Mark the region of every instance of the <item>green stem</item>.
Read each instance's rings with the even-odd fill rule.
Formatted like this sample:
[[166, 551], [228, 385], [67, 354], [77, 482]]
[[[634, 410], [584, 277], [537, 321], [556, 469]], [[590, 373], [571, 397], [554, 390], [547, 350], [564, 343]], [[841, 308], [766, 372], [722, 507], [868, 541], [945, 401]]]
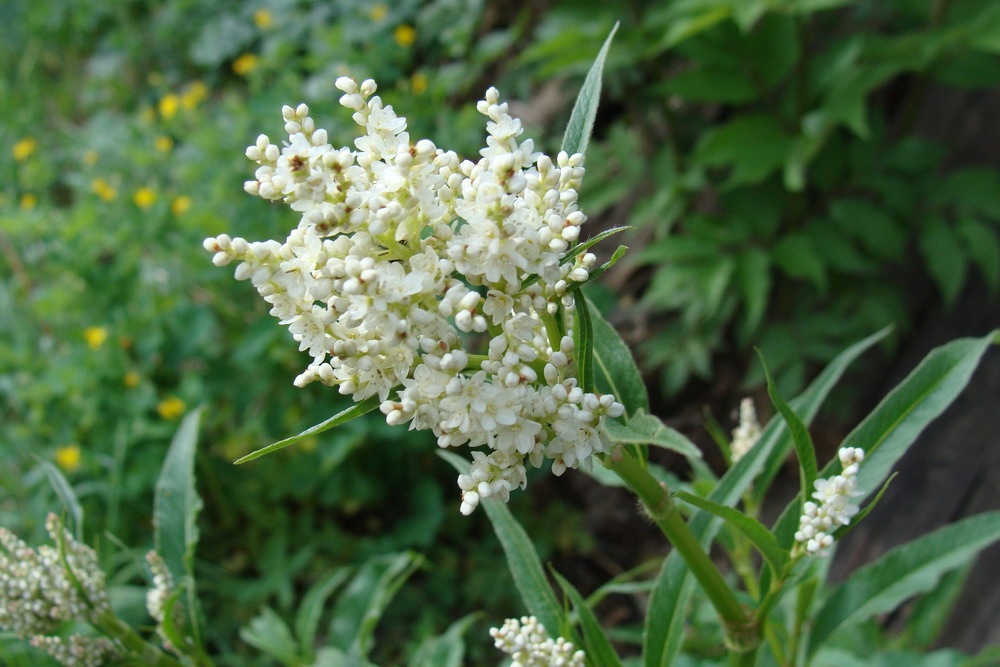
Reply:
[[733, 591], [683, 519], [666, 488], [657, 480], [631, 455], [622, 449], [607, 460], [607, 464], [642, 501], [648, 514], [683, 558], [704, 592], [723, 620], [727, 631], [727, 637], [744, 650], [750, 647], [744, 642], [751, 631], [750, 646], [756, 645], [760, 638], [751, 626], [752, 620], [737, 599]]
[[182, 667], [182, 663], [163, 652], [144, 640], [127, 625], [119, 619], [111, 612], [107, 610], [100, 613], [96, 625], [101, 630], [109, 636], [119, 641], [131, 655], [129, 656], [138, 660], [140, 664], [156, 667]]

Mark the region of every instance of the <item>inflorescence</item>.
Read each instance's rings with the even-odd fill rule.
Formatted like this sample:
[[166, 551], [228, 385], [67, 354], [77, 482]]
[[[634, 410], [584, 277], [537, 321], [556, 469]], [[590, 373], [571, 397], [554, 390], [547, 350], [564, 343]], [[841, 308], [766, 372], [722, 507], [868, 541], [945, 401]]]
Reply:
[[798, 530], [795, 534], [795, 545], [792, 553], [797, 556], [808, 555], [826, 556], [834, 542], [833, 532], [839, 527], [848, 525], [853, 517], [858, 513], [859, 507], [851, 501], [863, 494], [858, 490], [857, 477], [860, 465], [864, 458], [864, 451], [859, 448], [846, 447], [839, 450], [838, 454], [843, 470], [840, 474], [826, 479], [819, 479], [814, 482], [815, 492], [811, 495], [816, 502], [808, 501], [803, 504], [803, 512]]
[[576, 667], [583, 667], [586, 657], [584, 651], [575, 649], [573, 644], [561, 637], [552, 640], [542, 624], [533, 615], [519, 619], [507, 619], [501, 628], [490, 628], [490, 634], [494, 639], [496, 648], [510, 655], [512, 660], [512, 667], [551, 667], [555, 666]]
[[471, 514], [483, 497], [506, 499], [512, 489], [526, 486], [526, 463], [538, 467], [548, 458], [556, 476], [611, 448], [599, 425], [603, 417], [619, 417], [625, 409], [612, 395], [583, 392], [575, 376], [573, 335], [574, 287], [587, 281], [597, 258], [589, 252], [572, 252], [586, 217], [577, 207], [577, 189], [583, 176], [583, 155], [560, 153], [555, 160], [534, 150], [533, 140], [518, 141], [523, 129], [492, 87], [476, 107], [487, 119], [487, 144], [476, 163], [437, 147], [428, 139], [411, 142], [405, 121], [375, 95], [376, 83], [340, 78], [341, 102], [366, 133], [355, 141], [356, 150], [331, 147], [326, 130], [317, 128], [305, 105], [282, 108], [288, 140], [280, 147], [263, 134], [245, 153], [260, 166], [245, 191], [268, 200], [285, 202], [302, 217], [285, 241], [252, 242], [223, 235], [204, 241], [219, 267], [238, 260], [236, 279], [249, 279], [312, 361], [294, 382], [299, 387], [318, 380], [359, 401], [377, 396], [388, 423], [433, 431], [440, 447], [477, 446], [469, 473], [459, 476], [462, 514]]
[[752, 398], [746, 397], [741, 402], [739, 412], [739, 423], [732, 433], [732, 440], [730, 448], [732, 461], [734, 464], [749, 452], [759, 439], [761, 434], [761, 427], [757, 417], [755, 406]]

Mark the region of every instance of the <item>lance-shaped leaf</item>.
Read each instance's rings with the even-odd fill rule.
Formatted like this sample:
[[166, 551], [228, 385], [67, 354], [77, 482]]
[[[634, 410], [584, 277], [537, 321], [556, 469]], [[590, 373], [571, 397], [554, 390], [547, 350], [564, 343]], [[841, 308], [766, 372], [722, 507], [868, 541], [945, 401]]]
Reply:
[[569, 598], [578, 617], [583, 631], [584, 648], [589, 664], [598, 665], [602, 667], [621, 667], [621, 662], [592, 610], [574, 586], [557, 572], [552, 570], [553, 575], [565, 593]]
[[599, 52], [586, 77], [583, 85], [574, 105], [571, 115], [564, 134], [561, 150], [570, 154], [579, 153], [585, 153], [593, 127], [600, 99], [604, 63], [613, 38], [619, 26], [617, 21]]
[[611, 440], [620, 444], [643, 445], [653, 445], [675, 451], [690, 459], [700, 459], [702, 455], [701, 451], [684, 435], [666, 425], [657, 417], [640, 410], [626, 424], [610, 419], [605, 419], [602, 426]]
[[461, 667], [464, 663], [465, 643], [463, 637], [468, 628], [481, 615], [477, 612], [468, 615], [455, 622], [441, 635], [425, 639], [408, 663], [410, 667]]
[[[595, 384], [599, 391], [613, 394], [618, 402], [622, 403], [626, 409], [623, 419], [627, 425], [631, 416], [639, 410], [649, 411], [649, 400], [645, 384], [630, 349], [617, 332], [602, 316], [598, 310], [590, 303], [590, 313], [593, 330]], [[582, 300], [578, 295], [577, 300]]]
[[234, 463], [238, 465], [245, 463], [292, 445], [361, 416], [377, 408], [380, 404], [378, 396], [373, 396], [354, 404], [348, 408], [320, 423], [296, 435], [274, 443], [237, 459]]
[[[515, 584], [528, 611], [537, 618], [551, 634], [564, 627], [562, 607], [547, 579], [532, 542], [524, 530], [512, 515], [506, 504], [488, 499], [481, 502], [480, 506], [485, 510], [504, 551], [509, 569]], [[468, 474], [470, 467], [469, 463], [454, 453], [442, 450], [437, 453], [461, 474]]]
[[348, 568], [338, 568], [323, 577], [308, 590], [301, 603], [295, 617], [295, 633], [299, 643], [301, 655], [309, 658], [313, 658], [315, 640], [319, 624], [327, 601], [336, 589], [347, 579], [351, 572]]
[[39, 464], [64, 508], [68, 512], [73, 524], [71, 532], [78, 541], [83, 540], [84, 516], [84, 511], [72, 486], [58, 468], [49, 461], [36, 457]]
[[[573, 247], [568, 250], [559, 261], [560, 264], [564, 264], [580, 254], [588, 250], [601, 241], [614, 235], [635, 228], [631, 226], [619, 226], [604, 231]], [[532, 274], [521, 281], [522, 289], [536, 283], [541, 277], [537, 274]]]
[[593, 329], [589, 304], [586, 298], [576, 300], [575, 322], [573, 334], [574, 342], [574, 353], [577, 369], [577, 375], [582, 389], [586, 392], [594, 392], [595, 388]]
[[807, 428], [801, 419], [779, 394], [762, 354], [758, 351], [758, 355], [764, 369], [769, 397], [784, 419], [792, 437], [792, 441], [799, 465], [800, 472], [801, 492], [803, 499], [811, 494], [817, 475], [817, 466], [814, 446]]
[[[842, 447], [859, 447], [867, 453], [860, 467], [858, 482], [860, 490], [867, 493], [882, 483], [897, 460], [905, 453], [925, 427], [951, 404], [965, 387], [983, 355], [993, 341], [994, 333], [980, 338], [960, 339], [934, 349], [909, 376], [888, 395], [843, 442]], [[790, 546], [798, 523], [800, 498], [796, 497], [786, 508], [775, 524], [774, 533], [784, 547]], [[819, 475], [826, 478], [839, 471], [840, 463], [834, 458]]]
[[758, 521], [731, 507], [719, 504], [693, 494], [681, 491], [676, 493], [675, 496], [722, 519], [744, 534], [761, 554], [776, 575], [780, 575], [783, 571], [787, 560], [787, 554], [778, 544], [771, 532]]
[[186, 607], [195, 641], [200, 644], [193, 564], [195, 550], [199, 536], [197, 517], [203, 505], [195, 486], [195, 458], [201, 407], [186, 415], [181, 423], [171, 443], [155, 488], [154, 511], [153, 515], [155, 548], [163, 558], [173, 578], [187, 593]]
[[932, 590], [943, 574], [965, 565], [982, 550], [1000, 538], [1000, 510], [977, 515], [949, 525], [892, 550], [873, 563], [854, 572], [848, 580], [836, 588], [827, 598], [815, 616], [808, 651], [810, 655], [836, 630], [845, 625], [861, 622], [877, 614], [888, 612], [915, 595]]
[[[659, 573], [655, 587], [649, 601], [643, 637], [644, 667], [665, 667], [673, 663], [680, 650], [684, 635], [686, 611], [693, 588], [693, 578], [688, 576], [688, 567], [675, 552], [669, 555]], [[776, 467], [780, 466], [785, 453], [791, 445], [783, 420], [772, 419], [764, 429], [759, 440], [751, 450], [727, 471], [710, 495], [711, 500], [722, 505], [732, 505], [749, 488], [755, 477], [773, 459], [777, 459]], [[829, 393], [851, 362], [886, 335], [890, 329], [886, 328], [850, 347], [835, 358], [798, 398], [791, 403], [806, 423], [810, 422]], [[719, 519], [702, 510], [692, 517], [689, 525], [704, 548], [708, 548], [718, 529]]]

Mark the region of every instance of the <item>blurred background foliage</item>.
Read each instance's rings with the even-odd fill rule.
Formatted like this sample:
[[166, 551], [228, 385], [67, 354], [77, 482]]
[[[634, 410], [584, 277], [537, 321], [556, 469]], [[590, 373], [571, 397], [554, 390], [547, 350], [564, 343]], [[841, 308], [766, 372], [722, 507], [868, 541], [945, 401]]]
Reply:
[[[615, 20], [622, 23], [606, 64], [605, 95], [588, 155], [582, 202], [594, 228], [630, 223], [632, 251], [594, 297], [620, 323], [661, 396], [678, 401], [685, 389], [729, 383], [723, 413], [762, 381], [750, 348], [760, 346], [787, 395], [844, 346], [890, 323], [905, 333], [927, 300], [928, 284], [949, 307], [970, 280], [1000, 286], [1000, 174], [992, 165], [962, 163], [948, 144], [917, 135], [914, 121], [941, 90], [986, 90], [1000, 83], [1000, 4], [990, 0], [690, 0], [606, 3], [565, 0], [352, 2], [180, 0], [9, 0], [0, 5], [0, 428], [0, 523], [37, 538], [46, 511], [58, 506], [38, 459], [56, 462], [88, 508], [88, 531], [123, 589], [139, 580], [134, 555], [149, 547], [152, 486], [178, 418], [197, 405], [206, 405], [198, 477], [206, 507], [198, 565], [213, 648], [234, 664], [251, 664], [253, 652], [237, 636], [265, 604], [289, 618], [305, 588], [333, 566], [410, 548], [424, 554], [426, 561], [390, 608], [374, 659], [398, 665], [422, 640], [470, 611], [488, 609], [490, 622], [519, 613], [498, 547], [485, 521], [458, 517], [455, 483], [430, 441], [372, 419], [353, 423], [258, 464], [234, 469], [231, 459], [317, 422], [344, 407], [337, 393], [317, 385], [295, 390], [290, 383], [305, 361], [250, 288], [212, 265], [199, 242], [222, 232], [254, 239], [283, 236], [294, 220], [240, 190], [252, 171], [242, 151], [261, 132], [281, 136], [280, 105], [306, 101], [336, 143], [349, 144], [355, 131], [332, 83], [343, 74], [378, 80], [382, 96], [410, 120], [411, 133], [474, 157], [484, 132], [473, 102], [496, 84], [546, 152], [555, 150], [583, 75]], [[575, 554], [607, 577], [640, 561], [609, 562], [586, 531], [577, 503], [540, 485], [540, 493], [515, 498], [545, 559]], [[470, 642], [470, 659], [477, 660], [488, 641]]]

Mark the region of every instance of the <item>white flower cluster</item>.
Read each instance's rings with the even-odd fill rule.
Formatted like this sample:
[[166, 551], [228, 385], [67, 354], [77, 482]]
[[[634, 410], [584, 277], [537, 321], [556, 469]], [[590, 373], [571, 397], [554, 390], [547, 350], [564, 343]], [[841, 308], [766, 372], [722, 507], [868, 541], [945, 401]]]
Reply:
[[560, 637], [554, 640], [550, 637], [542, 624], [533, 615], [519, 619], [507, 619], [501, 628], [490, 628], [490, 634], [494, 639], [496, 648], [510, 655], [512, 659], [512, 667], [582, 667], [585, 663], [585, 653], [581, 650], [576, 650], [573, 644]]
[[572, 331], [573, 285], [588, 281], [595, 255], [572, 251], [586, 217], [577, 207], [577, 188], [583, 176], [582, 155], [559, 154], [556, 160], [534, 151], [533, 140], [518, 141], [522, 128], [492, 87], [476, 107], [487, 119], [487, 143], [478, 161], [464, 160], [424, 139], [412, 144], [404, 120], [375, 95], [376, 83], [342, 77], [336, 84], [344, 93], [340, 101], [366, 133], [355, 141], [356, 150], [330, 146], [326, 130], [317, 129], [305, 106], [282, 108], [289, 139], [280, 147], [262, 134], [246, 155], [260, 165], [246, 192], [287, 204], [302, 217], [285, 241], [252, 242], [223, 235], [204, 241], [219, 267], [237, 260], [236, 278], [250, 280], [312, 361], [295, 382], [299, 387], [317, 380], [361, 401], [377, 395], [388, 423], [433, 430], [441, 447], [486, 447], [473, 453], [472, 471], [459, 479], [463, 514], [471, 513], [484, 496], [506, 500], [511, 490], [525, 485], [525, 462], [537, 467], [549, 458], [557, 475], [610, 448], [599, 427], [602, 416], [619, 417], [624, 409], [614, 396], [583, 392], [575, 378]]
[[[152, 576], [152, 587], [147, 590], [146, 599], [147, 611], [157, 624], [157, 630], [164, 648], [174, 651], [178, 650], [169, 640], [163, 626], [166, 616], [166, 603], [175, 590], [173, 578], [165, 561], [157, 551], [152, 550], [146, 553], [146, 560]], [[183, 620], [183, 616], [180, 604], [175, 604], [172, 613], [172, 619], [176, 627], [180, 627]]]
[[45, 525], [56, 546], [43, 546], [33, 549], [7, 529], [0, 527], [0, 628], [13, 632], [23, 639], [30, 638], [32, 644], [47, 651], [63, 664], [84, 665], [101, 665], [118, 653], [114, 645], [104, 638], [75, 635], [65, 639], [55, 636], [62, 624], [71, 621], [95, 623], [101, 614], [110, 610], [104, 575], [98, 565], [96, 554], [88, 547], [76, 541], [64, 528], [56, 515], [50, 513]]
[[758, 421], [754, 403], [752, 398], [747, 397], [741, 401], [739, 413], [739, 424], [732, 432], [732, 440], [730, 448], [733, 464], [738, 461], [756, 444], [761, 434], [761, 427]]
[[814, 482], [815, 490], [812, 496], [817, 502], [808, 501], [804, 503], [799, 528], [795, 535], [796, 542], [793, 551], [793, 556], [810, 555], [826, 556], [834, 541], [832, 534], [838, 527], [848, 525], [851, 519], [859, 510], [858, 506], [852, 503], [852, 499], [862, 495], [857, 486], [857, 475], [860, 463], [864, 460], [864, 451], [859, 448], [846, 447], [839, 450], [838, 454], [843, 470], [839, 475], [826, 479], [819, 479]]

